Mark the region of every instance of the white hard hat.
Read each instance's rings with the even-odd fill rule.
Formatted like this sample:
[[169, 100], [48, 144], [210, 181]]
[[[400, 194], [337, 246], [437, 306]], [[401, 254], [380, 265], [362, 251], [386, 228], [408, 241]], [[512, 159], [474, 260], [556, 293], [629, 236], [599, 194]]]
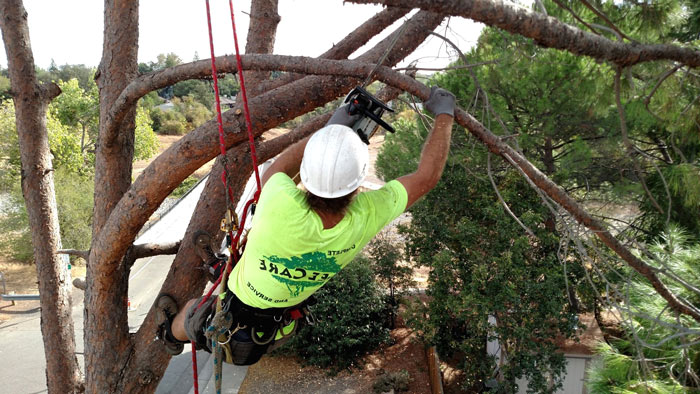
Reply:
[[367, 173], [369, 157], [368, 147], [352, 129], [346, 126], [337, 124], [332, 124], [326, 126], [315, 133], [309, 140], [305, 148], [300, 169], [301, 182], [310, 193], [325, 198], [336, 198], [349, 194], [359, 187]]

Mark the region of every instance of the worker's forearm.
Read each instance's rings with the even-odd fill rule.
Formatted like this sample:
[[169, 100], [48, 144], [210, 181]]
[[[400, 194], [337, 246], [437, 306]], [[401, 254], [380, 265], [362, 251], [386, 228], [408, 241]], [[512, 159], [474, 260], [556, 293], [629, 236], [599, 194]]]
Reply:
[[447, 114], [441, 114], [436, 117], [433, 128], [429, 134], [423, 147], [417, 172], [421, 172], [428, 176], [436, 183], [440, 178], [444, 169], [449, 151], [451, 139], [451, 135], [454, 118]]

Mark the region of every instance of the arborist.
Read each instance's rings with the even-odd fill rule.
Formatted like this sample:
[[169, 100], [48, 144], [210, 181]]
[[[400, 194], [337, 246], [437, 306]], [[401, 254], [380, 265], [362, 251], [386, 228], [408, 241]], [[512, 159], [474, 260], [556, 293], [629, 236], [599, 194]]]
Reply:
[[[359, 115], [350, 115], [347, 105], [341, 106], [322, 129], [286, 149], [261, 176], [262, 188], [245, 249], [228, 278], [228, 289], [221, 306], [227, 317], [228, 338], [218, 342], [224, 346], [225, 361], [238, 365], [249, 365], [258, 361], [262, 355], [285, 342], [303, 321], [314, 322], [307, 307], [314, 300], [311, 296], [347, 264], [383, 228], [433, 188], [441, 177], [449, 151], [456, 99], [452, 93], [434, 86], [423, 107], [435, 115], [435, 122], [425, 142], [416, 171], [391, 181], [378, 190], [356, 193], [367, 173], [369, 164], [368, 146], [352, 128]], [[171, 354], [182, 353], [184, 343], [191, 341], [200, 349], [211, 351], [211, 344], [204, 334], [214, 318], [214, 297], [206, 301], [192, 299], [179, 312], [175, 299], [162, 294], [156, 301], [159, 336]], [[296, 186], [300, 179], [305, 191]]]

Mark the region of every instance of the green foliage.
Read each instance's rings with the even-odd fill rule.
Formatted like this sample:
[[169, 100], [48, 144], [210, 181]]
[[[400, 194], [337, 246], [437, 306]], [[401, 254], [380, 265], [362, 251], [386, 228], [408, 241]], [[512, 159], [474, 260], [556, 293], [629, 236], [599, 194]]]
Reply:
[[184, 96], [181, 100], [173, 99], [176, 110], [180, 112], [184, 117], [187, 123], [187, 131], [192, 130], [198, 127], [208, 120], [212, 118], [213, 114], [206, 106], [191, 96]]
[[380, 289], [375, 282], [368, 261], [360, 256], [348, 265], [315, 294], [319, 302], [311, 309], [318, 322], [312, 326], [305, 325], [290, 342], [291, 348], [307, 363], [324, 367], [332, 367], [335, 371], [356, 366], [363, 355], [389, 340], [389, 330], [384, 326], [382, 317], [385, 307]]
[[158, 152], [159, 142], [156, 135], [151, 127], [152, 121], [147, 111], [141, 108], [137, 108], [135, 135], [134, 158], [136, 160], [141, 160], [150, 158]]
[[400, 244], [396, 240], [392, 239], [386, 231], [381, 232], [369, 243], [364, 251], [370, 260], [372, 269], [380, 284], [389, 289], [393, 290], [407, 289], [415, 284], [412, 278], [413, 270], [411, 266], [402, 263], [403, 255]]
[[180, 57], [173, 52], [166, 54], [159, 54], [155, 62], [139, 63], [138, 68], [139, 73], [146, 73], [160, 70], [182, 64], [182, 61]]
[[18, 136], [16, 131], [14, 106], [12, 100], [5, 100], [0, 103], [0, 190], [5, 191], [9, 190], [13, 185], [19, 183], [20, 170], [21, 166], [18, 140]]
[[[687, 392], [693, 389], [697, 391], [699, 382], [691, 378], [687, 371], [698, 371], [698, 361], [700, 357], [700, 346], [690, 344], [696, 339], [696, 335], [678, 335], [678, 325], [697, 332], [699, 324], [687, 316], [677, 317], [667, 306], [666, 302], [644, 278], [628, 269], [632, 280], [624, 292], [628, 297], [629, 313], [622, 312], [623, 323], [627, 335], [608, 344], [601, 344], [597, 350], [600, 360], [589, 372], [587, 383], [592, 393], [672, 393]], [[689, 235], [676, 226], [671, 226], [642, 258], [653, 267], [671, 270], [690, 283], [700, 283], [700, 243], [691, 243]], [[674, 281], [666, 280], [666, 285], [679, 298], [688, 300], [697, 305], [700, 300], [699, 295]], [[650, 346], [642, 346], [641, 339]]]
[[173, 108], [166, 110], [155, 108], [151, 111], [151, 116], [153, 120], [153, 128], [158, 134], [175, 135], [181, 135], [198, 127], [205, 122], [212, 118], [213, 114], [206, 106], [197, 101], [191, 96], [186, 96], [181, 99], [177, 98], [172, 98]]
[[92, 176], [83, 176], [63, 170], [56, 172], [55, 181], [56, 197], [59, 219], [62, 247], [80, 250], [89, 250], [92, 236], [92, 223], [94, 180]]
[[192, 175], [183, 180], [181, 184], [172, 191], [169, 197], [175, 198], [179, 198], [183, 196], [195, 186], [200, 180]]
[[37, 69], [37, 77], [40, 82], [46, 83], [64, 81], [68, 81], [74, 79], [78, 80], [80, 88], [88, 92], [95, 84], [94, 80], [95, 68], [93, 67], [88, 67], [82, 64], [72, 65], [67, 64], [57, 67], [53, 61], [48, 70]]
[[[506, 213], [485, 176], [485, 150], [473, 145], [463, 131], [454, 131], [451, 154], [441, 181], [426, 197], [411, 208], [412, 221], [402, 232], [408, 237], [407, 252], [417, 263], [431, 267], [427, 293], [431, 298], [426, 308], [417, 307], [409, 322], [412, 327], [422, 333], [426, 341], [437, 346], [440, 354], [446, 357], [456, 353], [463, 354], [461, 367], [465, 373], [465, 387], [472, 391], [484, 391], [483, 383], [491, 377], [496, 367], [495, 360], [485, 356], [486, 338], [497, 338], [501, 344], [507, 344], [508, 364], [499, 367], [504, 379], [495, 392], [513, 392], [516, 378], [527, 377], [532, 392], [550, 392], [560, 384], [566, 362], [550, 338], [573, 337], [577, 320], [568, 303], [563, 271], [556, 256], [559, 240], [557, 234], [546, 229], [544, 223], [549, 216], [536, 195], [518, 173], [505, 167], [503, 162], [493, 159], [494, 181], [513, 212], [538, 236], [531, 240], [519, 225]], [[425, 128], [398, 123], [399, 132], [388, 136], [376, 162], [380, 171], [387, 179], [412, 172], [426, 133]], [[488, 324], [488, 315], [498, 315], [498, 325], [493, 327]], [[549, 376], [554, 384], [550, 387]]]
[[378, 376], [373, 386], [373, 391], [376, 393], [383, 393], [392, 391], [397, 392], [407, 391], [408, 389], [411, 378], [409, 372], [406, 370], [402, 370], [395, 372], [385, 372]]
[[[65, 168], [56, 171], [54, 180], [57, 206], [62, 243], [62, 247], [83, 250], [89, 249], [91, 240], [94, 181], [92, 175], [80, 175]], [[0, 206], [0, 237], [0, 250], [16, 260], [30, 262], [33, 257], [33, 250], [26, 208], [19, 185], [17, 182], [9, 192], [2, 195], [3, 202]]]
[[0, 101], [2, 101], [11, 98], [10, 89], [11, 89], [10, 82], [9, 78], [3, 75], [0, 75]]
[[682, 163], [663, 167], [660, 174], [652, 174], [647, 181], [650, 189], [664, 212], [659, 212], [648, 199], [643, 201], [640, 207], [644, 213], [650, 233], [654, 236], [658, 235], [666, 227], [669, 205], [669, 192], [671, 205], [670, 216], [671, 222], [680, 225], [691, 233], [695, 235], [695, 239], [700, 242], [700, 215], [696, 214], [700, 211], [700, 164], [693, 164]]
[[192, 101], [204, 106], [208, 110], [214, 109], [214, 95], [213, 88], [208, 83], [201, 80], [189, 80], [185, 81], [179, 82], [173, 86], [173, 93], [174, 97], [180, 98], [184, 101], [188, 98]]
[[5, 255], [12, 257], [13, 260], [28, 262], [32, 260], [33, 254], [33, 249], [31, 241], [31, 236], [28, 226], [28, 218], [19, 183], [16, 183], [11, 190], [5, 189], [4, 193], [0, 194], [2, 201], [0, 204], [0, 250]]
[[150, 113], [153, 120], [153, 127], [154, 131], [160, 134], [171, 135], [182, 135], [186, 133], [187, 129], [187, 121], [184, 115], [178, 111], [173, 109], [165, 111], [158, 108], [156, 108]]

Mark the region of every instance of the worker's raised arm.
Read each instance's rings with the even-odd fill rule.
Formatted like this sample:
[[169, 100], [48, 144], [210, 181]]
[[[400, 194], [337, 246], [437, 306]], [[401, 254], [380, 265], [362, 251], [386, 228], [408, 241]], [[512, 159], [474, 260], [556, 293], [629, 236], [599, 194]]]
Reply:
[[[278, 172], [283, 172], [293, 179], [299, 172], [305, 148], [310, 138], [310, 135], [292, 145], [282, 152], [279, 156], [262, 175], [261, 180], [262, 187], [272, 175]], [[347, 105], [343, 105], [336, 110], [326, 125], [339, 124], [350, 127], [358, 120], [359, 115], [348, 115]]]
[[264, 188], [265, 183], [269, 180], [272, 175], [278, 172], [283, 172], [293, 179], [298, 174], [304, 150], [310, 137], [309, 135], [303, 139], [293, 144], [283, 151], [273, 163], [264, 172], [261, 177], [261, 184]]
[[405, 187], [408, 197], [406, 209], [414, 204], [417, 200], [435, 187], [440, 179], [448, 156], [451, 138], [451, 134], [454, 117], [455, 96], [446, 90], [433, 86], [428, 100], [424, 102], [424, 108], [436, 115], [435, 121], [423, 147], [418, 167], [414, 173], [403, 176], [397, 179]]

